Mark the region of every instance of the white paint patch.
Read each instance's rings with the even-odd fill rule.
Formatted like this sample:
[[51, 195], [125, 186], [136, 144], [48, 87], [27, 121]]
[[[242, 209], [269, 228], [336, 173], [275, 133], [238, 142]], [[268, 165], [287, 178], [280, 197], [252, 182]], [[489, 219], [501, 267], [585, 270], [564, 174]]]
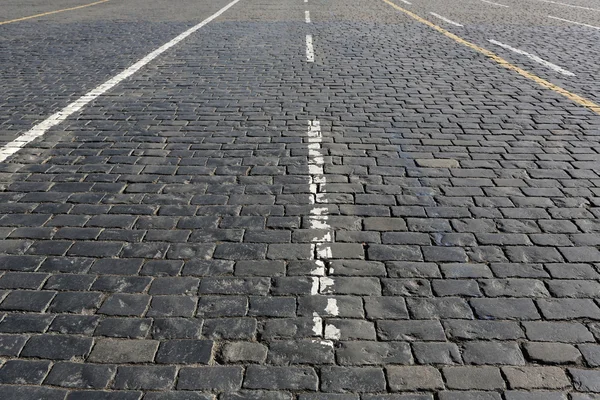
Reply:
[[34, 140], [42, 136], [51, 128], [63, 122], [70, 116], [79, 111], [87, 105], [132, 75], [162, 54], [185, 39], [192, 34], [214, 20], [241, 0], [234, 0], [200, 23], [187, 30], [141, 59], [126, 69], [107, 81], [81, 97], [36, 125], [16, 139], [0, 148], [0, 162], [4, 162], [9, 157]]
[[335, 340], [339, 340], [341, 336], [341, 331], [333, 325], [329, 324], [327, 324], [325, 328], [325, 333], [324, 335], [325, 339]]
[[600, 30], [600, 27], [595, 26], [587, 24], [569, 20], [557, 17], [551, 16], [547, 16], [550, 18], [562, 21], [587, 27], [598, 30]]
[[333, 342], [328, 340], [312, 340], [313, 343], [318, 343], [325, 346], [333, 348], [334, 346]]
[[313, 40], [312, 35], [306, 35], [306, 56], [307, 62], [314, 62], [314, 55]]
[[448, 23], [459, 27], [463, 27], [463, 25], [440, 15], [432, 12], [430, 12], [430, 14], [437, 18], [438, 18]]
[[310, 227], [312, 229], [328, 229], [330, 226], [327, 221], [328, 221], [328, 217], [311, 217], [309, 221]]
[[310, 274], [314, 276], [325, 276], [326, 271], [324, 262], [320, 260], [316, 260], [314, 261], [316, 268], [312, 270], [311, 270]]
[[502, 43], [495, 40], [489, 40], [489, 42], [497, 45], [512, 51], [518, 54], [523, 55], [540, 64], [556, 72], [566, 76], [575, 76], [575, 74], [537, 56], [524, 51], [519, 49], [514, 48], [508, 45]]
[[581, 6], [565, 3], [555, 1], [551, 0], [538, 0], [540, 1], [553, 4], [565, 6], [575, 8], [587, 10], [592, 11], [600, 11], [600, 9], [593, 8]]
[[314, 277], [312, 278], [311, 295], [317, 295], [319, 292], [319, 279], [318, 277]]
[[313, 312], [313, 329], [312, 327], [313, 333], [317, 336], [323, 336], [323, 321], [321, 317], [315, 312]]
[[325, 276], [320, 278], [320, 293], [323, 294], [329, 294], [333, 292], [334, 279], [330, 278], [330, 277]]
[[412, 3], [406, 0], [399, 0], [402, 2], [409, 5], [412, 5]]
[[317, 247], [316, 251], [318, 258], [325, 259], [329, 259], [333, 258], [332, 249], [329, 245], [318, 244]]
[[507, 8], [511, 8], [507, 5], [501, 4], [486, 0], [481, 0], [482, 2], [493, 5]]
[[307, 9], [307, 11], [305, 11], [305, 22], [307, 23], [311, 23], [310, 13]]
[[337, 304], [337, 300], [332, 298], [328, 298], [330, 299], [327, 299], [327, 305], [325, 309], [326, 313], [330, 315], [337, 316], [339, 315], [339, 309]]

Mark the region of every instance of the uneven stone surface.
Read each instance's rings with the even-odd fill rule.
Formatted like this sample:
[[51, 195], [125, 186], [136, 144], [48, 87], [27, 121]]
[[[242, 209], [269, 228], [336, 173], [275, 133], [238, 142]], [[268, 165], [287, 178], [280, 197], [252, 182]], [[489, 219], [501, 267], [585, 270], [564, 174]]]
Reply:
[[[229, 0], [111, 0], [83, 7], [75, 0], [3, 2], [0, 12], [0, 399], [20, 400], [600, 400], [600, 106], [599, 53], [600, 6], [593, 0], [530, 1], [388, 0], [240, 0], [216, 16]], [[28, 144], [10, 142], [193, 26], [199, 28]]]

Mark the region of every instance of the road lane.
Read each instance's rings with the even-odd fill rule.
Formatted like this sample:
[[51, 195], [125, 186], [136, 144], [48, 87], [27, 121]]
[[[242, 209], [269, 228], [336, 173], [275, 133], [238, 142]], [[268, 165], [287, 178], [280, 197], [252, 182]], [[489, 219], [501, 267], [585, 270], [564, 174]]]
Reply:
[[[446, 2], [434, 0], [414, 5], [410, 9], [422, 16], [435, 12], [463, 25], [460, 29], [460, 35], [471, 42], [483, 47], [489, 47], [489, 40], [500, 42], [514, 49], [518, 49], [574, 74], [576, 76], [563, 76], [527, 55], [518, 55], [507, 47], [494, 49], [497, 54], [511, 62], [553, 83], [596, 103], [600, 102], [599, 70], [597, 66], [600, 62], [600, 49], [596, 44], [600, 38], [600, 32], [590, 28], [571, 24], [547, 17], [553, 12], [558, 12], [561, 17], [593, 24], [600, 23], [600, 15], [575, 9], [557, 10], [555, 5], [533, 1], [519, 2], [509, 1], [505, 2], [511, 8], [497, 7], [475, 0], [453, 0]], [[449, 31], [453, 31], [453, 26], [448, 26]]]
[[[377, 0], [243, 0], [226, 13], [164, 54], [0, 165], [0, 350], [0, 393], [16, 400], [36, 398], [70, 400], [97, 398], [236, 400], [509, 400], [533, 398], [581, 400], [593, 396], [600, 374], [596, 367], [599, 309], [599, 135], [600, 116], [511, 68], [452, 34], [470, 27], [436, 27]], [[313, 62], [307, 62], [307, 34], [312, 38]]]
[[101, 5], [47, 16], [39, 19], [0, 26], [0, 61], [2, 68], [0, 79], [0, 144], [5, 144], [108, 79], [137, 61], [149, 52], [168, 41], [226, 5], [226, 1], [203, 2], [180, 0], [167, 6], [163, 1], [108, 2]]

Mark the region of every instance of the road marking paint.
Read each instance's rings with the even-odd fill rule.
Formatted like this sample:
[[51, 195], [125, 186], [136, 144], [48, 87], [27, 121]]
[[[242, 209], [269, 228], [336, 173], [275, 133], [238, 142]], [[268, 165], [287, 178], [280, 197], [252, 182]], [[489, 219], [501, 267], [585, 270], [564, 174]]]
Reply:
[[565, 6], [575, 8], [587, 10], [592, 11], [600, 11], [600, 9], [593, 8], [581, 6], [565, 3], [555, 1], [551, 0], [537, 0], [540, 1], [545, 2], [553, 4]]
[[552, 63], [537, 56], [527, 52], [510, 46], [492, 39], [489, 40], [489, 42], [497, 45], [514, 52], [525, 56], [538, 63], [558, 73], [562, 74], [566, 76], [575, 76], [575, 74]]
[[121, 82], [131, 76], [150, 62], [189, 36], [221, 15], [241, 0], [235, 0], [230, 3], [200, 23], [182, 33], [173, 39], [147, 55], [143, 58], [123, 71], [52, 115], [9, 143], [0, 148], [0, 163], [5, 161], [9, 157], [17, 152], [26, 145], [36, 139], [42, 136], [51, 128], [63, 122], [70, 116], [79, 111], [94, 100], [113, 88]]
[[313, 42], [312, 35], [306, 35], [306, 54], [307, 62], [314, 62], [314, 55]]
[[325, 328], [325, 336], [324, 334], [325, 339], [338, 340], [341, 338], [341, 331], [333, 325], [329, 324], [327, 324]]
[[463, 25], [459, 23], [455, 22], [440, 15], [432, 12], [430, 12], [430, 14], [446, 22], [456, 26], [463, 27]]
[[312, 295], [317, 295], [319, 291], [319, 284], [320, 282], [318, 277], [312, 277], [311, 294]]
[[569, 20], [557, 17], [551, 16], [547, 16], [550, 18], [566, 22], [583, 26], [595, 29], [600, 30], [600, 27], [595, 26], [587, 24]]
[[318, 340], [312, 340], [313, 343], [319, 343], [326, 346], [333, 348], [334, 348], [334, 345], [332, 341], [326, 340], [322, 340], [316, 341]]
[[486, 49], [464, 39], [425, 19], [412, 12], [401, 7], [388, 0], [381, 0], [386, 3], [421, 23], [426, 25], [434, 29], [449, 38], [484, 55], [504, 67], [517, 73], [526, 78], [535, 82], [545, 88], [553, 91], [582, 106], [587, 108], [600, 115], [600, 105], [550, 82], [511, 63], [492, 52]]
[[[332, 258], [332, 249], [329, 243], [333, 241], [332, 228], [328, 221], [328, 208], [319, 206], [319, 195], [324, 193], [326, 181], [323, 168], [325, 161], [322, 147], [323, 137], [319, 120], [309, 120], [307, 132], [308, 161], [310, 180], [310, 191], [311, 197], [310, 202], [313, 206], [309, 213], [308, 219], [310, 228], [325, 231], [315, 235], [311, 241], [312, 258], [316, 268], [311, 271], [312, 279], [311, 295], [325, 295], [333, 293], [334, 280], [326, 274], [326, 266], [325, 261]], [[337, 340], [342, 336], [340, 330], [331, 324], [324, 324], [322, 318], [318, 312], [313, 312], [313, 331], [326, 339]], [[339, 316], [339, 307], [335, 298], [327, 298], [327, 303], [323, 311], [326, 315]]]
[[310, 13], [307, 9], [307, 11], [305, 11], [305, 22], [307, 23], [311, 23]]
[[325, 309], [325, 310], [329, 315], [338, 316], [339, 314], [339, 309], [337, 304], [337, 300], [332, 298], [328, 298], [330, 299], [327, 299], [327, 305]]
[[102, 0], [96, 2], [78, 6], [47, 12], [30, 16], [18, 18], [13, 20], [1, 21], [0, 24], [1, 25], [17, 22], [40, 17], [59, 13], [69, 11], [90, 7], [96, 5], [110, 1], [111, 0]]
[[312, 329], [315, 336], [323, 336], [323, 321], [321, 317], [319, 316], [317, 312], [313, 312], [313, 327]]
[[408, 5], [412, 5], [412, 3], [406, 0], [399, 0], [402, 2]]
[[491, 4], [492, 5], [499, 6], [507, 8], [511, 8], [507, 5], [501, 4], [486, 0], [479, 0], [485, 3]]
[[332, 287], [335, 283], [333, 279], [327, 276], [325, 276], [320, 278], [320, 293], [323, 294], [331, 294], [333, 290]]

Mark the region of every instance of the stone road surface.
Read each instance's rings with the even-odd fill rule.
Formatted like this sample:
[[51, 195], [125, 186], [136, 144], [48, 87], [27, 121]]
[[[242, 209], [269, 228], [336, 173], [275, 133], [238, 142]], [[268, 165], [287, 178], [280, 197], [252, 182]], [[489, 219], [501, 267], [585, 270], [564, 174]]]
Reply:
[[[600, 39], [600, 0], [240, 0], [226, 11], [0, 163], [0, 400], [599, 400], [600, 394], [600, 105]], [[0, 156], [34, 126], [229, 4], [229, 0], [118, 0], [9, 23], [5, 21], [86, 4], [83, 0], [4, 0], [0, 12]]]

